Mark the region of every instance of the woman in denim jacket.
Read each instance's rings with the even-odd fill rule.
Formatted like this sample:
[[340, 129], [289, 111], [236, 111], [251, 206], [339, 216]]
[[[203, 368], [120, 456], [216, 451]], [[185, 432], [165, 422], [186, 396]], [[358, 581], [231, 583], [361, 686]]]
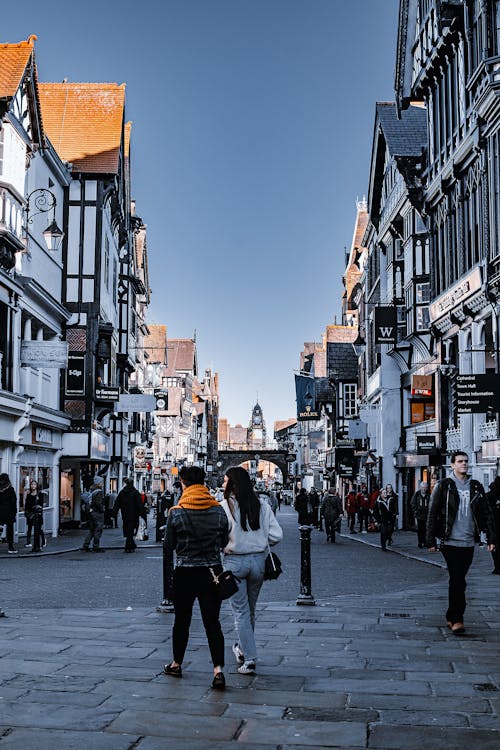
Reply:
[[224, 562], [226, 569], [232, 570], [238, 581], [238, 590], [230, 599], [238, 641], [231, 647], [239, 665], [238, 670], [240, 674], [254, 675], [257, 655], [254, 633], [255, 623], [255, 610], [258, 597], [264, 578], [265, 559], [268, 551], [268, 546], [278, 543], [282, 538], [283, 532], [268, 503], [260, 500], [255, 494], [248, 472], [242, 467], [232, 467], [227, 470], [223, 486], [225, 500], [220, 504], [226, 513], [229, 524], [229, 541], [224, 550], [225, 554]]

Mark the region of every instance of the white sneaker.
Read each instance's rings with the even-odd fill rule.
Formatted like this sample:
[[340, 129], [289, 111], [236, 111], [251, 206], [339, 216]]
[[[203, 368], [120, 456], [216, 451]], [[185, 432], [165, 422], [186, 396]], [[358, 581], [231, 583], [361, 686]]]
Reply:
[[47, 542], [46, 541], [42, 544], [42, 548], [45, 548], [47, 546]]
[[255, 662], [251, 661], [246, 661], [239, 667], [238, 668], [238, 673], [246, 675], [250, 675], [255, 673]]
[[33, 546], [32, 545], [31, 543], [27, 543], [23, 546], [25, 546], [25, 548], [29, 548]]
[[233, 654], [235, 655], [237, 663], [242, 664], [244, 663], [245, 659], [244, 660], [244, 655], [238, 643], [234, 643], [232, 647]]
[[8, 553], [11, 554], [17, 554], [18, 552], [18, 550], [16, 549], [8, 549]]
[[365, 530], [364, 530], [360, 533], [365, 534], [369, 533]]

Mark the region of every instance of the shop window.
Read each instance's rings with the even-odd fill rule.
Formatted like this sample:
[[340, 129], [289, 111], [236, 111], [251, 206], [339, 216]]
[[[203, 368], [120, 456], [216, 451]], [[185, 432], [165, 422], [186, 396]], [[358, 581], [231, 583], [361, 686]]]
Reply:
[[30, 482], [33, 480], [37, 481], [40, 494], [42, 495], [44, 507], [49, 507], [50, 503], [50, 489], [52, 477], [52, 469], [49, 467], [39, 467], [30, 466], [26, 467], [20, 467], [19, 498], [19, 510], [23, 512], [25, 505], [25, 498], [29, 491], [30, 487]]
[[410, 423], [415, 424], [436, 418], [435, 417], [435, 403], [432, 401], [422, 401], [414, 400], [410, 402]]
[[72, 470], [61, 471], [60, 486], [60, 518], [61, 522], [72, 520], [74, 517], [74, 476]]

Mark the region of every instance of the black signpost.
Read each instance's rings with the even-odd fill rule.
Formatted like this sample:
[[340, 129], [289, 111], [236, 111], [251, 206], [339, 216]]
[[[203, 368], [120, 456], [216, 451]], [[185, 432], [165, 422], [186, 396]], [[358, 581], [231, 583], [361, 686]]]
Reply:
[[499, 413], [500, 409], [500, 375], [495, 373], [484, 374], [458, 375], [456, 379], [457, 405], [457, 414]]

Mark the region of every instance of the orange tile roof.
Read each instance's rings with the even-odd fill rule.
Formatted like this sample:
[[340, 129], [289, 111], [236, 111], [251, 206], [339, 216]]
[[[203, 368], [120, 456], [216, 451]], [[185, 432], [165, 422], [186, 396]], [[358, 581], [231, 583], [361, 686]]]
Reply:
[[14, 97], [18, 89], [29, 61], [34, 50], [34, 41], [38, 38], [32, 34], [27, 40], [15, 44], [8, 43], [0, 44], [0, 99], [8, 99]]
[[59, 155], [64, 160], [72, 163], [74, 171], [88, 173], [117, 174], [119, 166], [119, 152], [122, 141], [125, 100], [125, 84], [107, 83], [64, 83], [39, 83], [40, 98], [45, 132]]

